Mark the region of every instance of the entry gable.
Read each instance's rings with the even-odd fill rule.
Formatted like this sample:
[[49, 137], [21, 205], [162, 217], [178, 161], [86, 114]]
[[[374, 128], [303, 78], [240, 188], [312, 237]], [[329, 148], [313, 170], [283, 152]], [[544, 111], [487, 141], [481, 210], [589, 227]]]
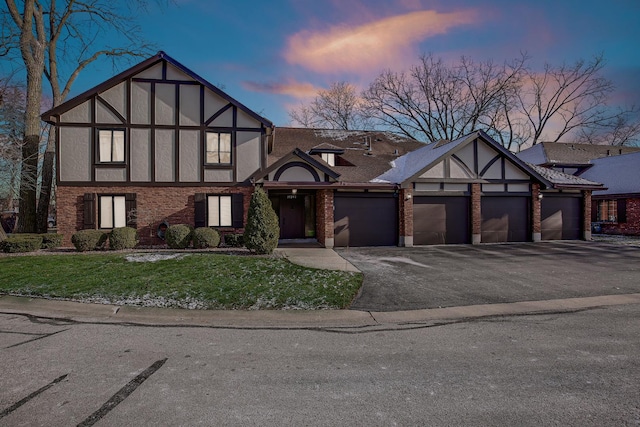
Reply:
[[336, 172], [325, 162], [320, 159], [317, 159], [296, 148], [287, 155], [283, 157], [266, 169], [255, 174], [249, 179], [253, 182], [270, 181], [289, 182], [334, 182], [338, 180], [340, 174]]

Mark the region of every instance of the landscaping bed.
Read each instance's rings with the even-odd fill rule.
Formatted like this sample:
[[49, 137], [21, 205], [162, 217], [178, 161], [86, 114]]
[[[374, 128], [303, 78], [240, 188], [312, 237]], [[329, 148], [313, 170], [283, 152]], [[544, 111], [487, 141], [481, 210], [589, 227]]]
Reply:
[[12, 256], [0, 257], [0, 294], [30, 296], [107, 304], [198, 309], [335, 309], [348, 307], [362, 285], [362, 275], [358, 273], [312, 269], [295, 265], [285, 259], [273, 256], [233, 255], [217, 252], [166, 251], [150, 252], [133, 251], [129, 252], [63, 255], [59, 254]]

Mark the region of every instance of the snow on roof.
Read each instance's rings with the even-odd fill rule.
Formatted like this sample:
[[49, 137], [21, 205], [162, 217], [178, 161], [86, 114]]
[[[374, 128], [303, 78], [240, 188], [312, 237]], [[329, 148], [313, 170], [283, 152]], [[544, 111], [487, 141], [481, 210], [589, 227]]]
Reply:
[[626, 194], [633, 193], [640, 193], [640, 152], [627, 154], [591, 160], [593, 165], [579, 176], [586, 179], [602, 182], [607, 189], [600, 191], [594, 191], [594, 195]]
[[598, 182], [573, 175], [568, 174], [549, 168], [528, 163], [529, 167], [556, 186], [570, 186], [574, 185], [579, 186], [603, 186]]
[[[458, 139], [445, 144], [439, 144], [435, 142], [408, 153], [396, 159], [392, 163], [392, 168], [370, 181], [372, 182], [397, 183], [402, 183], [417, 173], [428, 165], [430, 165], [439, 158], [471, 138], [469, 134]], [[475, 133], [470, 135], [475, 137]]]

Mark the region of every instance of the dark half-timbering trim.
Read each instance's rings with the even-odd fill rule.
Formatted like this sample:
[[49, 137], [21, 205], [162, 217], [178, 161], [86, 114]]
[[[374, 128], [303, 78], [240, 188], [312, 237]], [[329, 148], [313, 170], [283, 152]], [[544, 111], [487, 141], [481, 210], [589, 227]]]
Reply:
[[305, 169], [311, 173], [313, 177], [315, 182], [320, 182], [320, 177], [316, 170], [308, 164], [303, 162], [291, 162], [284, 165], [277, 170], [274, 176], [274, 181], [279, 181], [280, 176], [287, 170], [294, 167], [301, 167]]

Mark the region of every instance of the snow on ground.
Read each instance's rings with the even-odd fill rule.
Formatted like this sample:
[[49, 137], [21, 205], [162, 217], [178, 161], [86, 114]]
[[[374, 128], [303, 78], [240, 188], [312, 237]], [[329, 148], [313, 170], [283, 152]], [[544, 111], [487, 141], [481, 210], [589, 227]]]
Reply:
[[155, 262], [163, 260], [180, 259], [188, 255], [189, 254], [163, 253], [142, 253], [140, 254], [134, 254], [128, 255], [124, 258], [130, 262]]

